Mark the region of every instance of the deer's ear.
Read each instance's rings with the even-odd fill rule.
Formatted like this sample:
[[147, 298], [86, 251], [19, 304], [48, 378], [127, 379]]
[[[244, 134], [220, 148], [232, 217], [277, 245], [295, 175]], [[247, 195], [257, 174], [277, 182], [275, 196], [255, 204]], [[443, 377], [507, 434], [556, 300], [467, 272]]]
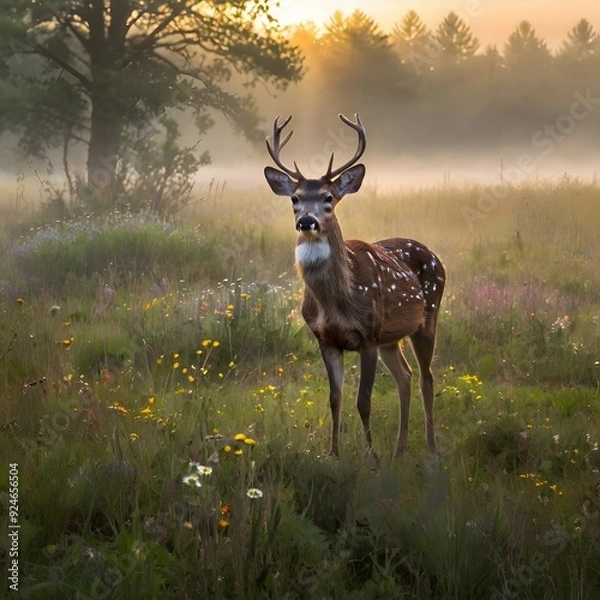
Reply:
[[344, 195], [357, 192], [360, 188], [367, 169], [363, 164], [358, 164], [344, 171], [333, 183], [333, 192], [338, 198], [342, 198]]
[[274, 168], [267, 166], [264, 170], [265, 177], [273, 192], [278, 195], [285, 196], [292, 196], [297, 186], [297, 184], [286, 174]]

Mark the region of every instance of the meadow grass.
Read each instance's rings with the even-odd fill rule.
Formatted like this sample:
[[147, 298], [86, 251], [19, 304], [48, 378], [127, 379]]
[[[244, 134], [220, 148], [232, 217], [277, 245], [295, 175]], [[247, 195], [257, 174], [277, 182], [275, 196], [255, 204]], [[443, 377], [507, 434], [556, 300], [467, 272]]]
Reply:
[[[399, 417], [393, 380], [381, 367], [374, 392], [372, 427], [380, 464], [365, 459], [360, 420], [352, 404], [359, 378], [355, 355], [346, 358], [346, 397], [339, 460], [327, 457], [329, 429], [328, 386], [316, 345], [299, 317], [300, 288], [293, 272], [292, 209], [280, 198], [231, 192], [192, 206], [179, 223], [116, 215], [43, 225], [15, 213], [1, 234], [3, 249], [0, 301], [0, 431], [2, 530], [7, 531], [9, 464], [18, 464], [20, 594], [27, 598], [595, 598], [600, 591], [600, 276], [596, 267], [600, 258], [600, 191], [592, 185], [565, 181], [509, 188], [494, 208], [480, 202], [487, 189], [471, 186], [361, 193], [370, 197], [368, 208], [349, 197], [337, 211], [346, 236], [372, 240], [397, 235], [422, 239], [442, 257], [450, 277], [441, 315], [436, 363], [436, 419], [441, 458], [435, 462], [426, 453], [418, 385], [414, 383], [408, 456], [391, 461]], [[8, 558], [10, 540], [4, 536], [0, 552]]]

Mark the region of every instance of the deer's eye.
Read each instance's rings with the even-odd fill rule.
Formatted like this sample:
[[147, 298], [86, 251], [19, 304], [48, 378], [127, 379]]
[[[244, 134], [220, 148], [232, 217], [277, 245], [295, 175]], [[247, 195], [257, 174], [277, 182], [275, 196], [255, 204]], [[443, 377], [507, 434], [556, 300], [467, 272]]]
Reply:
[[324, 202], [329, 203], [333, 202], [333, 196], [329, 193], [324, 196]]
[[294, 205], [298, 203], [299, 202], [299, 198], [295, 195], [293, 195], [292, 197], [291, 195], [291, 200]]

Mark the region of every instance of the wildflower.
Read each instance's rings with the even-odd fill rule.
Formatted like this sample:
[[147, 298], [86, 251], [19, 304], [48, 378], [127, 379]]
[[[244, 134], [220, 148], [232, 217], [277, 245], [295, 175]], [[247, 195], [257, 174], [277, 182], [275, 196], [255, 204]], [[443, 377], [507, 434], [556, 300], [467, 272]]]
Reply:
[[197, 470], [200, 475], [207, 476], [211, 475], [213, 471], [212, 467], [203, 465], [197, 465]]
[[239, 448], [233, 451], [236, 456], [239, 456], [243, 454], [243, 450]]
[[127, 414], [127, 410], [120, 402], [116, 401], [109, 407], [123, 414]]
[[17, 304], [22, 305], [24, 304], [24, 302], [23, 298], [19, 297], [16, 300]]
[[224, 449], [224, 451], [228, 453], [229, 452], [233, 449], [232, 448], [230, 445], [225, 445], [223, 449]]
[[184, 476], [182, 480], [184, 484], [185, 484], [191, 487], [196, 487], [198, 488], [202, 486], [199, 475], [197, 474], [190, 474], [185, 476]]
[[229, 527], [230, 523], [227, 519], [223, 518], [222, 517], [219, 521], [219, 526], [223, 528]]
[[188, 464], [189, 469], [192, 470], [196, 469], [197, 471], [201, 464], [195, 461], [190, 461]]
[[69, 348], [74, 340], [76, 338], [72, 337], [69, 337], [71, 338], [66, 338], [62, 340], [62, 344], [65, 348]]
[[256, 443], [256, 441], [254, 439], [247, 437], [243, 440], [244, 442], [244, 443], [250, 446], [254, 446]]
[[138, 439], [139, 438], [139, 434], [132, 432], [130, 435], [131, 442], [132, 441], [134, 441]]
[[260, 489], [256, 488], [252, 488], [248, 489], [246, 494], [249, 498], [254, 499], [259, 499], [263, 497], [263, 493]]
[[243, 433], [239, 433], [234, 436], [234, 440], [237, 441], [242, 441], [246, 439], [246, 435]]
[[50, 307], [49, 312], [51, 316], [54, 316], [60, 312], [61, 308], [61, 307], [57, 305], [54, 305]]

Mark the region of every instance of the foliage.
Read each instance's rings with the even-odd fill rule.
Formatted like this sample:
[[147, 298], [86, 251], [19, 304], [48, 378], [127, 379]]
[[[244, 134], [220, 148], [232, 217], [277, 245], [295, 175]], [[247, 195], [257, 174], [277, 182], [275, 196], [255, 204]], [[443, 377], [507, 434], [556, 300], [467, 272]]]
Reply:
[[[599, 68], [598, 36], [589, 22], [583, 18], [566, 32], [563, 48], [553, 51], [528, 20], [517, 24], [506, 41], [497, 47], [480, 45], [476, 30], [455, 13], [449, 13], [430, 31], [416, 11], [410, 11], [395, 23], [387, 27], [378, 24], [367, 14], [358, 11], [347, 15], [336, 13], [323, 32], [302, 25], [291, 37], [305, 55], [306, 76], [300, 84], [282, 95], [282, 101], [295, 117], [309, 123], [313, 134], [326, 130], [332, 142], [344, 149], [337, 132], [329, 130], [331, 106], [347, 114], [358, 112], [372, 135], [378, 137], [383, 152], [393, 160], [397, 154], [426, 152], [427, 159], [441, 147], [473, 150], [478, 156], [481, 148], [493, 145], [508, 154], [517, 145], [542, 164], [550, 153], [592, 142], [598, 131], [598, 116], [594, 106], [595, 74]], [[582, 96], [588, 99], [575, 126], [562, 126], [571, 119], [570, 109]], [[557, 118], [563, 130], [554, 134]], [[531, 174], [533, 170], [521, 176], [521, 181]]]
[[550, 60], [551, 56], [546, 44], [543, 40], [538, 37], [531, 24], [527, 21], [522, 21], [510, 35], [505, 45], [504, 54], [506, 65], [510, 68], [516, 68], [531, 67], [533, 64], [539, 67], [547, 65]]
[[180, 229], [175, 224], [151, 212], [144, 212], [136, 214], [117, 213], [100, 216], [93, 216], [57, 223], [38, 229], [16, 241], [10, 250], [12, 260], [24, 284], [41, 289], [57, 290], [79, 278], [90, 278], [99, 277], [107, 283], [115, 284], [145, 276], [157, 277], [157, 281], [166, 276], [176, 281], [184, 272], [189, 274], [214, 276], [215, 272], [210, 273], [203, 262], [212, 252], [213, 244], [211, 238]]
[[[257, 117], [252, 98], [226, 86], [233, 72], [239, 73], [249, 86], [261, 81], [283, 87], [300, 76], [300, 58], [297, 50], [288, 43], [269, 11], [269, 3], [256, 0], [198, 3], [192, 0], [144, 4], [97, 0], [90, 2], [54, 2], [47, 8], [34, 1], [10, 0], [2, 19], [2, 29], [9, 34], [4, 38], [0, 52], [8, 76], [2, 87], [0, 130], [18, 133], [22, 149], [32, 156], [44, 156], [48, 149], [63, 145], [63, 161], [68, 167], [68, 151], [73, 142], [88, 146], [87, 183], [102, 194], [113, 184], [118, 161], [124, 152], [132, 150], [129, 132], [136, 131], [144, 138], [153, 121], [171, 109], [192, 111], [200, 135], [212, 124], [211, 111], [215, 109], [227, 115], [239, 130], [252, 139], [257, 137]], [[173, 130], [166, 126], [167, 137], [173, 145]], [[178, 169], [165, 160], [163, 169]], [[135, 170], [139, 178], [144, 172]]]
[[471, 31], [469, 26], [454, 12], [450, 12], [442, 21], [438, 27], [434, 38], [444, 54], [442, 54], [443, 59], [455, 64], [462, 62], [473, 56], [479, 47], [479, 40]]

